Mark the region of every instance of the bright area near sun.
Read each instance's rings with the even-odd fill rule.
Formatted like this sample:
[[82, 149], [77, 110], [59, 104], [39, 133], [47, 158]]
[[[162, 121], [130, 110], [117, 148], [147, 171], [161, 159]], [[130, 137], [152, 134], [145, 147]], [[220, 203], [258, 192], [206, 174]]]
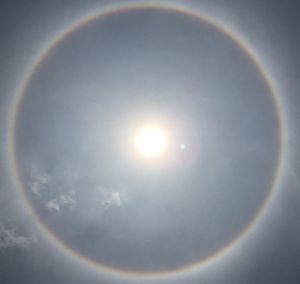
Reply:
[[137, 135], [136, 136], [135, 145], [139, 153], [143, 156], [147, 158], [157, 158], [159, 157], [165, 152], [167, 144], [167, 140], [166, 135], [164, 131], [158, 127], [145, 127], [138, 131]]

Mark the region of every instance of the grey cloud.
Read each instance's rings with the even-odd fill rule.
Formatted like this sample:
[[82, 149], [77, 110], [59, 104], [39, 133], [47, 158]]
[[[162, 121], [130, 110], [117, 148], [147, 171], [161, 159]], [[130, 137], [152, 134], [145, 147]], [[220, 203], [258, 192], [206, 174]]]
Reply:
[[23, 236], [18, 234], [15, 227], [11, 228], [6, 227], [2, 224], [0, 224], [0, 249], [11, 248], [25, 248], [27, 249], [32, 245], [37, 242], [37, 241], [36, 237], [32, 235], [28, 236]]

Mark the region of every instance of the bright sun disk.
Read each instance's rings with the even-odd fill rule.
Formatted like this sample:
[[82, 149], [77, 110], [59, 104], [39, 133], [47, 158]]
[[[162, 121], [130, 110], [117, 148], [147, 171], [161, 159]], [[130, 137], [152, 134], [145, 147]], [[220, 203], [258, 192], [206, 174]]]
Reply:
[[135, 145], [139, 153], [145, 157], [150, 158], [157, 158], [163, 154], [166, 149], [167, 143], [166, 135], [162, 129], [155, 127], [148, 127], [141, 129], [136, 136]]

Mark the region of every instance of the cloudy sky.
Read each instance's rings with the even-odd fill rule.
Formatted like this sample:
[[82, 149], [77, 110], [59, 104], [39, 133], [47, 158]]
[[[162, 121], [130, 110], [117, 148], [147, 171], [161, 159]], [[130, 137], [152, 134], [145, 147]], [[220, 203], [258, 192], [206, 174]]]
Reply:
[[[153, 1], [151, 8], [142, 1], [132, 1], [124, 8], [78, 25], [92, 13], [110, 11], [123, 1], [29, 1], [25, 3], [1, 1], [0, 90], [0, 278], [3, 283], [179, 283], [300, 283], [300, 192], [299, 107], [300, 39], [297, 1], [229, 1]], [[158, 127], [165, 134], [166, 146], [160, 157], [152, 159], [138, 152], [135, 145], [137, 132], [149, 126]]]

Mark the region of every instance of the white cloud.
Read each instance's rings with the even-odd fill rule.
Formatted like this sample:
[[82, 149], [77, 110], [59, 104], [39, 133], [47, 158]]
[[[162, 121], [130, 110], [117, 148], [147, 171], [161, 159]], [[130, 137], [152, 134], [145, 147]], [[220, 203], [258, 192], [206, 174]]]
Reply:
[[15, 226], [14, 228], [5, 228], [1, 223], [0, 225], [0, 249], [9, 248], [14, 248], [18, 247], [23, 248], [28, 248], [33, 244], [37, 242], [37, 239], [32, 235], [25, 237], [27, 236], [22, 236], [17, 234]]
[[41, 191], [50, 181], [50, 176], [45, 173], [43, 173], [37, 168], [39, 167], [31, 166], [30, 177], [31, 175], [32, 182], [31, 187], [31, 191], [35, 194], [39, 195]]
[[110, 208], [112, 206], [121, 206], [122, 204], [121, 196], [119, 192], [112, 192], [102, 203], [102, 204], [105, 208], [106, 209]]
[[[65, 209], [72, 210], [76, 206], [77, 202], [75, 195], [74, 187], [74, 183], [78, 177], [74, 172], [70, 170], [60, 171], [60, 175], [56, 175], [54, 176], [42, 170], [38, 165], [32, 164], [30, 168], [31, 188], [31, 192], [36, 195], [42, 195], [41, 198], [46, 198], [49, 194], [51, 190], [53, 193], [59, 189], [61, 193], [57, 193], [54, 195], [52, 194], [52, 199], [48, 199], [45, 204], [45, 206], [48, 210], [53, 212], [57, 212], [61, 211]], [[56, 189], [53, 192], [52, 189]]]
[[111, 198], [114, 204], [118, 206], [121, 206], [122, 202], [121, 204], [121, 197], [119, 192], [113, 192]]
[[60, 211], [60, 207], [59, 203], [57, 199], [54, 199], [50, 200], [48, 203], [47, 201], [46, 208], [50, 210], [48, 211], [58, 211], [56, 212]]
[[77, 203], [77, 201], [75, 197], [75, 192], [72, 190], [68, 192], [59, 196], [58, 198], [55, 198], [51, 200], [46, 203], [46, 208], [50, 210], [50, 211], [54, 211], [58, 212], [62, 209], [64, 209], [73, 210]]

